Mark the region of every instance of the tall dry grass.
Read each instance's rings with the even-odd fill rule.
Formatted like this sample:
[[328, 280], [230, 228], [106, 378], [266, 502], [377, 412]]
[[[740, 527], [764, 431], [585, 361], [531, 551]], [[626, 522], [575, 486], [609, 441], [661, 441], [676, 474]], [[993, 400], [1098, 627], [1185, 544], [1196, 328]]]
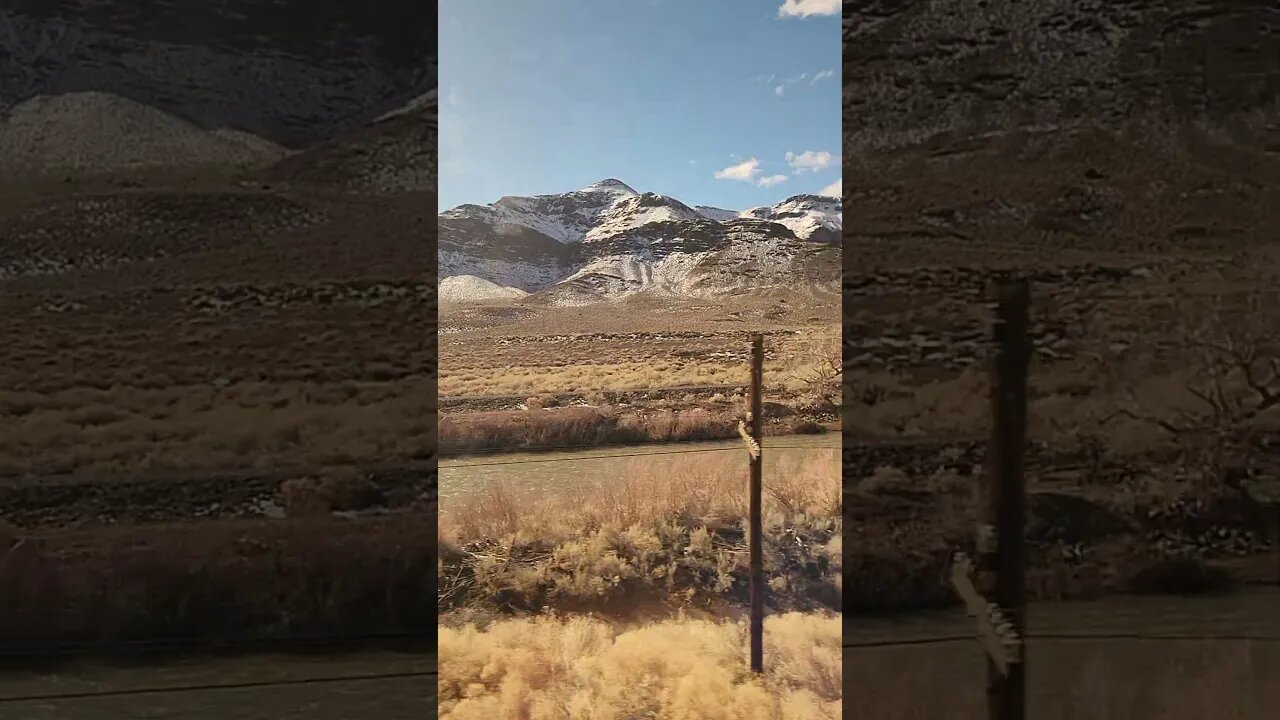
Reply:
[[[602, 613], [614, 617], [652, 616], [687, 607], [722, 608], [746, 603], [748, 566], [744, 520], [748, 506], [746, 473], [741, 458], [717, 457], [709, 461], [705, 455], [636, 461], [627, 472], [553, 493], [521, 493], [510, 483], [497, 484], [464, 500], [440, 505], [441, 557], [439, 606], [442, 612], [493, 613], [564, 611]], [[792, 611], [839, 607], [841, 578], [839, 453], [831, 448], [804, 462], [784, 464], [766, 476], [764, 559], [773, 607]]]
[[728, 413], [718, 414], [698, 408], [676, 412], [662, 411], [646, 415], [629, 415], [605, 408], [580, 407], [542, 410], [481, 412], [440, 417], [438, 439], [441, 451], [538, 448], [652, 442], [675, 442], [722, 439], [736, 436], [736, 419]]
[[766, 673], [758, 679], [748, 671], [746, 627], [742, 623], [679, 618], [623, 629], [595, 619], [543, 617], [495, 622], [487, 628], [439, 629], [439, 715], [442, 720], [489, 720], [495, 718], [520, 718], [524, 720], [628, 720], [634, 718], [664, 718], [672, 720], [831, 720], [841, 717], [841, 624], [838, 617], [827, 613], [788, 613], [765, 619]]
[[[634, 459], [619, 475], [598, 478], [552, 494], [529, 495], [519, 492], [517, 480], [497, 481], [463, 500], [442, 502], [439, 508], [441, 537], [452, 542], [466, 542], [488, 538], [549, 539], [566, 538], [606, 528], [618, 529], [675, 521], [688, 526], [726, 527], [739, 523], [746, 517], [749, 499], [744, 459], [729, 454], [697, 455]], [[784, 460], [764, 478], [764, 513], [767, 526], [802, 516], [840, 517], [842, 497], [839, 450], [820, 449], [799, 461]]]
[[435, 389], [420, 379], [393, 382], [287, 383], [243, 383], [220, 389], [204, 386], [73, 388], [45, 394], [0, 390], [0, 475], [94, 473], [103, 476], [290, 466], [346, 466], [428, 458], [430, 438], [436, 423], [436, 412], [427, 399]]
[[437, 550], [428, 515], [408, 514], [350, 520], [330, 517], [280, 521], [244, 519], [67, 530], [30, 536], [18, 528], [0, 526], [0, 637], [9, 647], [40, 650], [66, 643], [159, 641], [222, 642], [265, 642], [289, 636], [340, 637], [394, 633], [426, 633], [431, 626]]

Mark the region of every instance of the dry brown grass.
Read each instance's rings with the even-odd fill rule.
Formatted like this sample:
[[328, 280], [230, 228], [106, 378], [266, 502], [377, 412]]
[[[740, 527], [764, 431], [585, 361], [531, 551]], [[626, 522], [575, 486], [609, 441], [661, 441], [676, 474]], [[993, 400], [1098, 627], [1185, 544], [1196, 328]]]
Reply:
[[[462, 346], [442, 345], [440, 357], [440, 396], [531, 395], [543, 393], [578, 393], [649, 388], [739, 384], [749, 381], [747, 359], [727, 360], [725, 354], [741, 355], [746, 349], [746, 337], [727, 337], [695, 341], [676, 339], [666, 341], [602, 340], [588, 339], [551, 343], [538, 342], [499, 344], [489, 337], [476, 337]], [[793, 391], [801, 387], [825, 361], [821, 354], [837, 344], [837, 328], [802, 328], [798, 336], [772, 336], [767, 344], [764, 374], [767, 387], [781, 391]], [[546, 331], [533, 325], [527, 329], [534, 334]]]
[[743, 363], [690, 362], [678, 361], [602, 363], [559, 367], [542, 365], [517, 365], [495, 368], [441, 367], [440, 392], [441, 396], [510, 395], [620, 390], [656, 387], [675, 387], [691, 385], [718, 385], [744, 382], [746, 372]]
[[[1083, 436], [1105, 437], [1108, 452], [1118, 455], [1137, 456], [1171, 444], [1169, 435], [1150, 422], [1115, 415], [1117, 409], [1134, 404], [1129, 395], [1137, 397], [1146, 415], [1171, 418], [1175, 413], [1198, 409], [1198, 400], [1186, 389], [1190, 371], [1162, 369], [1149, 359], [1136, 365], [1129, 375], [1133, 379], [1122, 384], [1107, 383], [1085, 364], [1034, 368], [1029, 379], [1028, 429], [1031, 439], [1074, 445]], [[842, 422], [855, 434], [877, 437], [921, 437], [980, 436], [989, 426], [989, 409], [986, 402], [990, 381], [985, 369], [976, 367], [945, 377], [921, 381], [902, 373], [865, 371], [852, 375]], [[1266, 420], [1271, 421], [1280, 415], [1273, 412]]]
[[442, 720], [488, 720], [492, 718], [525, 718], [529, 720], [624, 720], [643, 716], [676, 720], [832, 720], [841, 717], [841, 627], [839, 617], [824, 613], [789, 613], [765, 619], [766, 673], [757, 679], [748, 671], [746, 632], [744, 624], [680, 618], [634, 627], [620, 628], [589, 618], [541, 618], [500, 621], [481, 631], [473, 627], [440, 629], [439, 713]]
[[[601, 528], [623, 528], [677, 520], [687, 525], [730, 526], [744, 520], [748, 507], [748, 491], [743, 462], [738, 458], [706, 456], [693, 461], [683, 458], [638, 458], [617, 477], [602, 478], [593, 483], [582, 483], [557, 493], [530, 497], [520, 493], [512, 483], [495, 483], [461, 501], [443, 503], [440, 508], [440, 536], [452, 542], [468, 542], [485, 538], [519, 538], [535, 540], [566, 538]], [[765, 478], [765, 516], [772, 523], [803, 514], [815, 517], [839, 517], [843, 495], [838, 451], [815, 452], [809, 460], [782, 464]]]
[[[602, 362], [572, 366], [519, 365], [497, 368], [472, 368], [462, 367], [441, 369], [440, 392], [442, 396], [511, 395], [627, 390], [631, 389], [739, 384], [747, 382], [747, 365], [742, 362], [718, 362], [710, 360], [662, 360], [654, 362]], [[764, 372], [767, 384], [773, 388], [790, 390], [799, 388], [812, 363], [808, 361], [766, 361]]]
[[356, 636], [366, 633], [427, 633], [434, 622], [436, 538], [429, 516], [405, 515], [355, 520], [330, 518], [282, 521], [212, 521], [133, 528], [101, 528], [30, 536], [13, 529], [22, 544], [5, 543], [0, 565], [0, 635], [9, 646], [42, 649], [61, 643], [141, 641], [258, 641], [290, 636]]
[[393, 383], [249, 383], [218, 389], [209, 386], [79, 388], [44, 394], [32, 392], [0, 392], [0, 475], [30, 472], [45, 474], [80, 471], [110, 474], [181, 470], [353, 464], [373, 460], [384, 464], [393, 458], [426, 458], [435, 419], [430, 382], [405, 380]]
[[[619, 478], [581, 485], [557, 494], [523, 495], [503, 484], [441, 508], [441, 612], [593, 612], [615, 617], [663, 616], [679, 608], [721, 609], [746, 602], [748, 566], [744, 525], [748, 496], [741, 462], [699, 460], [638, 462]], [[807, 462], [785, 465], [766, 477], [764, 557], [772, 607], [789, 610], [836, 609], [840, 602], [841, 567], [839, 454], [832, 449]]]
[[674, 442], [723, 439], [736, 436], [737, 418], [698, 408], [680, 411], [660, 411], [641, 416], [624, 414], [609, 408], [575, 407], [549, 410], [505, 411], [447, 415], [440, 418], [438, 438], [441, 450], [518, 450], [524, 448], [573, 447], [648, 442]]

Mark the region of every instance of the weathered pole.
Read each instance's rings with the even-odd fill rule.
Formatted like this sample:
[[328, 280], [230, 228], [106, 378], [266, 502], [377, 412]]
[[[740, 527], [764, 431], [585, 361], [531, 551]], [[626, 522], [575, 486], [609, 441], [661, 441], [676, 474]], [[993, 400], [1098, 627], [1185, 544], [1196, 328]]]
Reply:
[[762, 334], [753, 334], [751, 341], [751, 374], [749, 394], [750, 414], [750, 435], [756, 452], [750, 453], [749, 510], [749, 553], [750, 575], [749, 588], [750, 610], [750, 664], [752, 672], [759, 673], [763, 672], [763, 628], [764, 592], [762, 538], [762, 456], [761, 443], [763, 426], [762, 409], [763, 340]]
[[[982, 508], [984, 523], [979, 527], [977, 549], [979, 576], [983, 594], [1001, 610], [1019, 637], [1025, 637], [1025, 549], [1024, 545], [1025, 497], [1024, 454], [1026, 439], [1027, 377], [1032, 351], [1029, 335], [1030, 286], [1026, 280], [1005, 280], [994, 285], [992, 292], [996, 312], [993, 333], [996, 352], [991, 367], [991, 398], [992, 420], [985, 499]], [[1003, 670], [988, 656], [988, 715], [991, 720], [1024, 720], [1026, 703], [1025, 684], [1025, 659], [1024, 655]]]

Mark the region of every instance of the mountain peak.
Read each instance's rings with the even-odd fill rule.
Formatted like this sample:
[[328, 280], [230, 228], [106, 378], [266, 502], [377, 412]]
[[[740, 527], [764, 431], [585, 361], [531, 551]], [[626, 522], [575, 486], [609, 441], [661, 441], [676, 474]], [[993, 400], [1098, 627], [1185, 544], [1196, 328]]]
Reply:
[[622, 191], [631, 194], [638, 194], [635, 190], [618, 179], [612, 178], [606, 178], [583, 188], [583, 191], [608, 190], [615, 191]]
[[824, 203], [840, 203], [842, 198], [825, 196], [809, 193], [805, 193], [792, 196], [785, 199], [780, 205], [791, 203], [809, 202]]

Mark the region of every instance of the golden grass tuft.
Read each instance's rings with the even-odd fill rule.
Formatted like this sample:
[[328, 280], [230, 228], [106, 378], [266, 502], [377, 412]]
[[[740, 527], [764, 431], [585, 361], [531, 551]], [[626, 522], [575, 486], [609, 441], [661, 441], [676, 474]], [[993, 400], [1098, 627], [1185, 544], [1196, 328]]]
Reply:
[[499, 621], [482, 630], [472, 626], [439, 629], [439, 710], [442, 720], [487, 720], [491, 718], [526, 718], [530, 720], [621, 720], [640, 717], [658, 717], [676, 720], [821, 720], [841, 718], [841, 625], [839, 617], [828, 613], [788, 613], [765, 619], [766, 670], [762, 678], [753, 677], [747, 666], [747, 637], [745, 623], [681, 618], [622, 628], [595, 619], [542, 617]]
[[[622, 472], [553, 493], [526, 495], [513, 483], [496, 482], [464, 499], [440, 504], [440, 536], [454, 542], [513, 537], [542, 540], [565, 538], [600, 528], [625, 528], [679, 520], [687, 525], [721, 527], [736, 524], [746, 516], [748, 499], [743, 460], [729, 455], [635, 458]], [[801, 514], [824, 517], [840, 516], [842, 497], [839, 450], [823, 448], [801, 461], [784, 461], [764, 479], [766, 522]]]

